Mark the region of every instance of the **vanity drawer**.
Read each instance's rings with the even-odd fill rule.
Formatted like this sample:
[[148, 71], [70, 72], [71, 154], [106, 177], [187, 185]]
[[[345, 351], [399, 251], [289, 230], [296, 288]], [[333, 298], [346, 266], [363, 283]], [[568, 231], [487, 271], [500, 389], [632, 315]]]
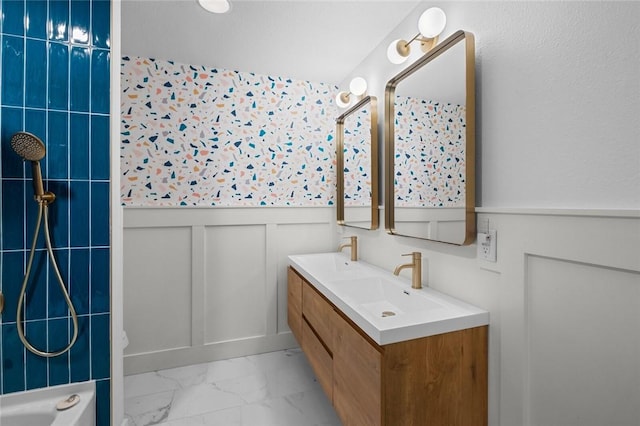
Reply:
[[333, 337], [332, 325], [334, 312], [332, 306], [309, 284], [303, 281], [302, 302], [302, 313], [310, 325], [329, 351], [332, 351]]
[[332, 356], [318, 338], [307, 322], [303, 319], [302, 332], [302, 348], [310, 363], [318, 380], [330, 401], [332, 401], [333, 387], [333, 363]]

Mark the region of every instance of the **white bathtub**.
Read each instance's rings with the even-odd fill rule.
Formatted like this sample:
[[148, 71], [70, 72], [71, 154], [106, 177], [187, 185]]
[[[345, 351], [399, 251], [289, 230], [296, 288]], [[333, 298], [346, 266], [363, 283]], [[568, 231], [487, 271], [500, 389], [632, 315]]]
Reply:
[[[39, 389], [30, 391], [9, 394], [0, 396], [0, 426], [95, 426], [95, 381], [90, 381]], [[75, 393], [80, 397], [79, 402], [72, 407], [62, 411], [55, 409], [58, 402], [65, 400]]]

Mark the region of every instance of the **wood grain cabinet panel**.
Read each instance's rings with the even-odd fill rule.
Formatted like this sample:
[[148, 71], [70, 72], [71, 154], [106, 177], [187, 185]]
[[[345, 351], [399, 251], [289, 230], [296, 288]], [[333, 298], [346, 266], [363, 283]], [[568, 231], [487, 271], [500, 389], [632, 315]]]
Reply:
[[381, 366], [382, 358], [381, 353], [344, 319], [340, 318], [335, 321], [334, 378], [334, 407], [345, 426], [377, 426], [382, 424], [381, 375]]
[[385, 412], [385, 425], [463, 426], [472, 425], [485, 426], [488, 420], [487, 394], [488, 390], [487, 373], [487, 326], [482, 326], [388, 345], [384, 346], [384, 361], [383, 372]]
[[288, 276], [287, 295], [288, 299], [287, 306], [287, 322], [294, 336], [301, 345], [302, 341], [302, 288], [303, 280], [292, 267], [288, 267]]
[[303, 336], [301, 346], [315, 373], [318, 380], [330, 401], [333, 399], [333, 364], [332, 355], [318, 338], [307, 322], [303, 320]]
[[330, 351], [332, 350], [333, 331], [331, 318], [334, 312], [333, 306], [313, 287], [308, 282], [303, 282], [302, 301], [302, 313], [314, 330]]
[[305, 280], [290, 268], [289, 273], [289, 325], [294, 330], [293, 324], [300, 324], [301, 337], [297, 337], [315, 372], [318, 379], [345, 426], [486, 426], [488, 422], [488, 326], [478, 327], [381, 346], [377, 344]]

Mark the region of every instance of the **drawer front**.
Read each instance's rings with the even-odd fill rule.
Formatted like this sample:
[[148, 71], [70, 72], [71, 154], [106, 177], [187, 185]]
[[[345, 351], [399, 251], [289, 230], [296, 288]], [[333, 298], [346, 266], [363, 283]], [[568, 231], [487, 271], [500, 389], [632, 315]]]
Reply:
[[333, 363], [331, 354], [326, 349], [305, 320], [302, 320], [302, 333], [303, 331], [302, 348], [310, 363], [315, 373], [318, 380], [330, 401], [333, 401]]
[[333, 342], [332, 319], [334, 312], [332, 307], [308, 282], [303, 282], [302, 303], [302, 309], [303, 315], [322, 341], [329, 351], [332, 351]]
[[288, 324], [295, 338], [297, 339], [298, 343], [302, 343], [302, 286], [303, 282], [301, 277], [289, 266], [288, 273], [288, 290], [287, 294], [288, 298], [287, 304]]
[[382, 426], [382, 392], [381, 379], [382, 357], [381, 353], [342, 318], [338, 317], [334, 322], [335, 328], [335, 349], [333, 355], [334, 368], [333, 372], [334, 376], [333, 403], [337, 413], [345, 426]]

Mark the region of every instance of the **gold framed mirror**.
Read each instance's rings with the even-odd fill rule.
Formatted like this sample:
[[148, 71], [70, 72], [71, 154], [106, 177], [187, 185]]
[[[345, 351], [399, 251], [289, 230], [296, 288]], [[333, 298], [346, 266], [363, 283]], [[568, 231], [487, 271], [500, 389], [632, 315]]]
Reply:
[[340, 225], [372, 230], [378, 229], [379, 223], [378, 204], [379, 200], [378, 183], [378, 129], [377, 98], [373, 96], [367, 96], [337, 118], [336, 123], [337, 195], [336, 199], [337, 209], [337, 221]]
[[476, 229], [475, 206], [475, 50], [473, 33], [457, 31], [389, 81], [385, 91], [385, 226], [388, 233], [460, 245], [470, 244], [474, 241]]

